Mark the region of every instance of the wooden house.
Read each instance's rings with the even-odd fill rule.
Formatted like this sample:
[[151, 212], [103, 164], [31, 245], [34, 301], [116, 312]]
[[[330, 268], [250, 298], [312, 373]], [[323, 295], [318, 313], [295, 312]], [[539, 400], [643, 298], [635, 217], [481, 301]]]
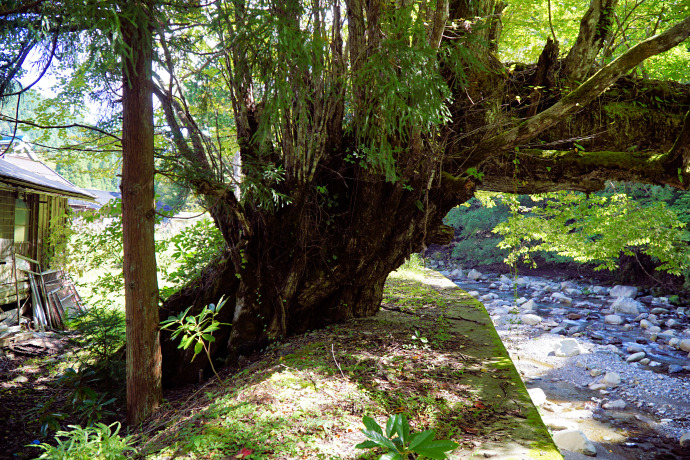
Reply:
[[[82, 200], [94, 200], [93, 196], [68, 181], [37, 159], [30, 150], [22, 149], [11, 149], [0, 142], [0, 165], [0, 306], [17, 302], [17, 294], [20, 301], [29, 296], [30, 288], [27, 273], [21, 270], [15, 270], [16, 255], [39, 262], [41, 269], [47, 269], [47, 237], [56, 225], [55, 217], [64, 215], [70, 198], [76, 198]], [[32, 271], [39, 271], [39, 267], [29, 266]]]

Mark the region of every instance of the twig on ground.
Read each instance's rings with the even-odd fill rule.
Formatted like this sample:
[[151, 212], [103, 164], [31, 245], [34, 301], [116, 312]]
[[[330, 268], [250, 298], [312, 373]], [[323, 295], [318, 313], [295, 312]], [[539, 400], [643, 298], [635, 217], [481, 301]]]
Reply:
[[339, 370], [343, 378], [344, 380], [345, 378], [345, 376], [343, 372], [341, 367], [337, 361], [334, 352], [334, 345], [332, 344], [331, 348], [331, 352], [335, 363]]

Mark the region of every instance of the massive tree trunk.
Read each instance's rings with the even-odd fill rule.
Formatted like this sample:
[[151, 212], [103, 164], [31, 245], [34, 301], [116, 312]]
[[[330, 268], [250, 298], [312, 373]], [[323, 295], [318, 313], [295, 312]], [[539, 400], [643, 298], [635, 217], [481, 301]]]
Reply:
[[[326, 29], [323, 11], [315, 5], [310, 29], [298, 38], [328, 43], [323, 55], [279, 48], [299, 28], [301, 12], [282, 5], [273, 12], [281, 17], [269, 38], [280, 37], [269, 53], [287, 52], [272, 71], [281, 76], [260, 81], [262, 56], [242, 41], [252, 37], [250, 8], [239, 2], [217, 8], [223, 31], [219, 40], [232, 99], [242, 165], [243, 199], [237, 197], [219, 169], [210, 167], [208, 141], [171, 85], [155, 89], [182, 159], [205, 173], [196, 173], [187, 183], [203, 196], [228, 245], [226, 253], [207, 268], [202, 277], [168, 299], [160, 314], [164, 318], [193, 305], [193, 313], [224, 295], [230, 299], [219, 320], [233, 325], [217, 332], [211, 353], [230, 361], [279, 337], [355, 317], [370, 316], [378, 310], [386, 277], [411, 254], [432, 243], [446, 244], [453, 234], [441, 221], [450, 208], [471, 198], [476, 189], [527, 193], [567, 188], [588, 191], [600, 189], [606, 180], [618, 179], [682, 185], [674, 167], [687, 168], [687, 148], [672, 145], [681, 137], [683, 116], [690, 105], [690, 89], [681, 85], [642, 89], [635, 80], [621, 77], [647, 57], [676, 46], [690, 34], [690, 19], [634, 48], [593, 75], [591, 61], [607, 36], [607, 16], [615, 2], [594, 0], [562, 76], [557, 44], [549, 42], [537, 66], [523, 66], [509, 73], [495, 56], [503, 3], [487, 0], [425, 3], [415, 15], [403, 16], [391, 2], [350, 0], [344, 15], [337, 0], [331, 3], [330, 18], [348, 17], [348, 46], [344, 52], [339, 20]], [[618, 120], [631, 116], [614, 92], [633, 89], [640, 98], [674, 100], [678, 102], [648, 109], [669, 112], [645, 125], [651, 131], [666, 128], [652, 149], [630, 136], [642, 134], [639, 128], [627, 132]], [[181, 350], [165, 335], [163, 341], [163, 379], [168, 385], [196, 381], [208, 363]], [[447, 120], [426, 124], [413, 117], [437, 96], [432, 85], [441, 81], [448, 90]], [[420, 89], [426, 96], [419, 100], [414, 92], [399, 90], [393, 106], [381, 88], [397, 78], [398, 84]], [[388, 51], [402, 29], [411, 36], [399, 43], [419, 54], [408, 59]], [[592, 75], [568, 94], [560, 84]], [[573, 141], [600, 152], [573, 151]], [[406, 17], [426, 18], [418, 24], [406, 23]], [[346, 92], [344, 84], [348, 71], [353, 74]], [[597, 110], [585, 109], [593, 100], [598, 102]], [[416, 68], [433, 52], [435, 58]], [[421, 23], [426, 29], [422, 35], [415, 28]], [[391, 68], [371, 67], [383, 63]]]
[[123, 129], [122, 144], [123, 154], [122, 177], [122, 189], [124, 264], [127, 354], [126, 358], [127, 374], [127, 419], [129, 424], [138, 424], [151, 414], [159, 405], [162, 399], [161, 382], [161, 356], [158, 327], [158, 293], [154, 237], [154, 138], [151, 84], [152, 41], [149, 29], [149, 10], [142, 1], [132, 0], [124, 5], [122, 16], [122, 28], [124, 43], [128, 50], [123, 56]]

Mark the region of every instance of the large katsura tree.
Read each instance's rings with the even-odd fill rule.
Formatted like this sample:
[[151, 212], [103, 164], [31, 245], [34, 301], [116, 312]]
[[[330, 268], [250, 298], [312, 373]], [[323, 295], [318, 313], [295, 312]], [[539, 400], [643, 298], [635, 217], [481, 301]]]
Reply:
[[[626, 46], [613, 46], [614, 35], [625, 25], [613, 0], [593, 0], [581, 20], [577, 38], [567, 50], [550, 37], [535, 64], [503, 64], [498, 58], [505, 4], [491, 0], [456, 0], [383, 2], [355, 0], [271, 1], [217, 0], [183, 20], [170, 18], [170, 27], [182, 24], [161, 43], [163, 71], [154, 90], [165, 118], [170, 145], [166, 165], [201, 196], [227, 243], [227, 249], [200, 277], [166, 300], [160, 314], [164, 318], [192, 305], [196, 311], [224, 296], [230, 300], [218, 320], [232, 324], [217, 333], [212, 353], [231, 360], [278, 337], [355, 317], [371, 316], [379, 309], [385, 278], [411, 254], [432, 243], [447, 244], [453, 234], [441, 221], [450, 208], [469, 199], [477, 189], [517, 193], [532, 193], [562, 189], [595, 191], [608, 180], [630, 180], [678, 186], [689, 183], [690, 88], [679, 83], [644, 81], [631, 74], [648, 58], [676, 47], [690, 35], [690, 11], [679, 3], [667, 2], [649, 38], [634, 43], [628, 28]], [[164, 380], [172, 384], [196, 379], [205, 363], [178, 349], [169, 338], [163, 341]], [[193, 35], [194, 24], [203, 24], [204, 36]], [[233, 139], [226, 138], [230, 108]], [[234, 141], [239, 155], [231, 159]]]
[[[679, 46], [690, 34], [690, 11], [684, 1], [592, 0], [571, 37], [566, 37], [555, 1], [519, 0], [512, 6], [492, 0], [387, 1], [371, 0], [217, 0], [196, 2], [160, 2], [163, 19], [150, 22], [155, 41], [152, 91], [159, 107], [158, 171], [194, 190], [210, 212], [227, 246], [199, 277], [165, 300], [159, 314], [164, 319], [191, 306], [194, 313], [225, 296], [227, 302], [216, 319], [229, 325], [216, 332], [211, 355], [231, 361], [279, 337], [355, 317], [371, 316], [378, 310], [386, 277], [410, 255], [432, 243], [449, 243], [453, 232], [441, 222], [448, 210], [472, 197], [476, 189], [527, 194], [563, 189], [594, 191], [613, 179], [684, 186], [690, 182], [690, 120], [690, 88], [680, 83], [647, 80], [646, 60]], [[503, 29], [504, 13], [528, 4], [542, 7], [533, 11], [545, 33], [535, 63], [505, 63], [499, 58], [504, 36], [516, 37], [515, 30]], [[171, 384], [195, 381], [208, 363], [182, 349], [165, 334], [161, 339], [164, 381]], [[107, 89], [109, 72], [82, 65], [75, 75], [83, 80], [90, 76]], [[86, 2], [87, 7], [98, 11], [98, 2]], [[645, 10], [644, 24], [635, 13]]]

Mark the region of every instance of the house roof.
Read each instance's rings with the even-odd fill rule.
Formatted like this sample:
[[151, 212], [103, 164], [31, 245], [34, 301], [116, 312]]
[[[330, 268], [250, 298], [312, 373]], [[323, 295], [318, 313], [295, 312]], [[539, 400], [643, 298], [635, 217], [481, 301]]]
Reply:
[[[79, 207], [89, 209], [99, 209], [110, 201], [116, 199], [122, 199], [122, 192], [107, 191], [95, 189], [86, 189], [84, 190], [95, 197], [95, 203], [93, 200], [88, 202], [78, 199], [69, 199], [69, 205], [73, 207]], [[160, 201], [156, 201], [156, 210], [160, 212], [168, 212], [172, 210], [172, 207]]]
[[[61, 196], [77, 198], [85, 200], [93, 200], [94, 196], [86, 191], [75, 186], [75, 185], [58, 175], [59, 178], [54, 177], [47, 177], [14, 164], [6, 158], [0, 158], [0, 181], [15, 186], [19, 186], [44, 192], [56, 194]], [[52, 171], [56, 176], [57, 174], [48, 167], [39, 162], [35, 162]]]

